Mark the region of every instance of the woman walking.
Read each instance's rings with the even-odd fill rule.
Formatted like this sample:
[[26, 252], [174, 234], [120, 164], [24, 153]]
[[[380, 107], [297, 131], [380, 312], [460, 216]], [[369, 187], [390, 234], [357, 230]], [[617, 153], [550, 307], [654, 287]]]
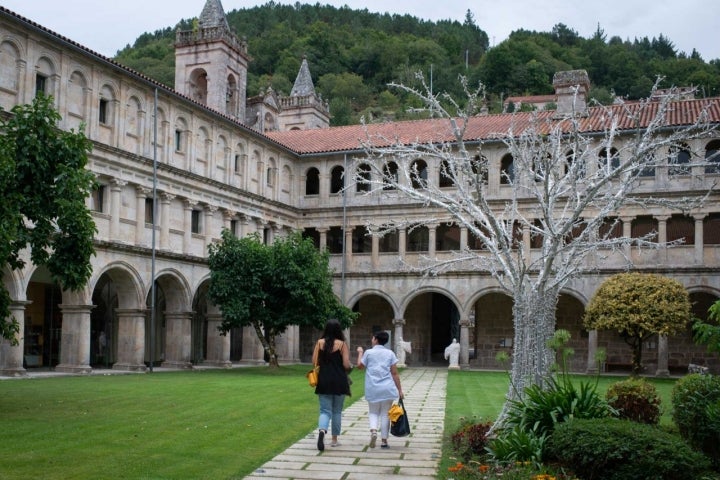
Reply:
[[338, 436], [341, 432], [341, 421], [343, 405], [345, 396], [350, 394], [348, 378], [347, 374], [352, 367], [349, 356], [349, 350], [340, 323], [335, 319], [329, 319], [326, 324], [322, 337], [317, 342], [314, 349], [312, 361], [315, 367], [319, 367], [318, 382], [315, 391], [319, 398], [319, 414], [317, 448], [321, 451], [325, 449], [324, 439], [330, 425], [332, 437], [331, 447], [339, 446]]
[[362, 347], [357, 347], [357, 367], [366, 370], [365, 377], [365, 396], [369, 406], [370, 448], [376, 447], [378, 428], [381, 435], [381, 448], [389, 448], [387, 441], [390, 427], [388, 411], [395, 400], [404, 398], [397, 367], [398, 359], [393, 351], [385, 347], [389, 339], [388, 333], [384, 331], [378, 331], [373, 334], [372, 341], [372, 348], [364, 352]]

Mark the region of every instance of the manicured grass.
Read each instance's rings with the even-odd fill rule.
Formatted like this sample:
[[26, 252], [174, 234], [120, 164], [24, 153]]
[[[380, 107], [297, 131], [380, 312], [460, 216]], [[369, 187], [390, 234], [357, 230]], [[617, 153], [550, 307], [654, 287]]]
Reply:
[[[317, 424], [318, 405], [316, 396], [304, 377], [307, 366], [282, 366], [276, 372], [265, 367], [143, 374], [0, 380], [0, 416], [3, 447], [0, 451], [0, 479], [240, 479], [313, 430]], [[346, 400], [346, 406], [363, 396], [363, 381], [354, 381], [352, 398]]]
[[[0, 380], [0, 429], [3, 447], [0, 451], [0, 479], [191, 479], [241, 479], [316, 428], [318, 410], [317, 399], [305, 378], [306, 365], [282, 366], [276, 371], [263, 367], [140, 374]], [[507, 390], [508, 378], [505, 372], [450, 371], [448, 378], [445, 438], [457, 428], [461, 417], [475, 417], [479, 420], [493, 420], [499, 412]], [[665, 409], [661, 422], [670, 424], [670, 394], [674, 380], [654, 380]], [[354, 372], [353, 397], [346, 400], [346, 406], [364, 395], [362, 375]], [[454, 461], [446, 448], [440, 471], [440, 479]], [[600, 377], [600, 388], [603, 393], [608, 386], [625, 377]]]

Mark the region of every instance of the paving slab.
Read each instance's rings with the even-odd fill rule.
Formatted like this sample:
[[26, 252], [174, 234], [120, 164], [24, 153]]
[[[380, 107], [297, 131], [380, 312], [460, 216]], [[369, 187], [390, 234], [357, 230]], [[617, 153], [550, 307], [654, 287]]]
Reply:
[[379, 476], [405, 480], [428, 480], [436, 477], [441, 456], [444, 423], [447, 369], [441, 368], [407, 368], [400, 372], [405, 397], [404, 401], [410, 420], [412, 434], [404, 438], [391, 437], [387, 440], [391, 448], [383, 449], [379, 447], [369, 448], [368, 406], [365, 399], [361, 398], [343, 411], [343, 431], [339, 438], [340, 446], [330, 447], [330, 435], [326, 435], [325, 450], [319, 453], [316, 444], [316, 429], [310, 432], [280, 454], [256, 469], [245, 480], [307, 479], [332, 480], [377, 480]]

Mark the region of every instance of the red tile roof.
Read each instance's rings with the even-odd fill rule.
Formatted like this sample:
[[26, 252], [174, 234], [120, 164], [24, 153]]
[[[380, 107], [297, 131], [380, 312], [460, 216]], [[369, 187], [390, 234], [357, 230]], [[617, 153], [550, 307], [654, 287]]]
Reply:
[[[404, 121], [378, 124], [345, 126], [311, 130], [296, 130], [284, 132], [270, 132], [265, 135], [301, 155], [305, 155], [360, 150], [362, 140], [372, 139], [372, 145], [376, 147], [389, 146], [394, 144], [431, 143], [452, 142], [454, 138], [450, 129], [447, 119], [430, 119], [426, 120]], [[471, 117], [464, 137], [465, 141], [489, 140], [506, 136], [510, 129], [517, 133], [530, 126], [536, 115], [547, 132], [558, 120], [553, 120], [554, 110], [541, 112], [524, 112]], [[641, 104], [636, 102], [606, 107], [592, 107], [588, 109], [589, 115], [580, 119], [580, 130], [586, 133], [602, 132], [608, 124], [609, 115], [617, 117], [619, 128], [625, 130], [637, 127], [632, 114], [641, 110]], [[720, 124], [720, 98], [674, 101], [667, 115], [667, 126], [689, 125], [694, 122], [703, 109], [707, 109], [708, 119], [711, 123]], [[639, 126], [644, 127], [653, 118], [661, 104], [652, 101], [642, 113]]]

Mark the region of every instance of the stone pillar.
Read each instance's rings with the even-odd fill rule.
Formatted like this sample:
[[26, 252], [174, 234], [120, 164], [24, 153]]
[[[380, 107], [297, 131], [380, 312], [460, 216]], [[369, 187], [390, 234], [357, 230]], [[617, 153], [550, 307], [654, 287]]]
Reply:
[[170, 248], [169, 236], [170, 226], [170, 203], [175, 197], [175, 195], [165, 193], [161, 193], [160, 198], [161, 203], [160, 224], [160, 249], [167, 250]]
[[694, 262], [699, 265], [703, 264], [704, 256], [704, 214], [698, 214], [693, 216], [695, 224], [695, 232], [694, 255]]
[[589, 331], [588, 338], [588, 352], [586, 373], [594, 375], [598, 373], [597, 348], [598, 334], [597, 330], [594, 329]]
[[[658, 241], [661, 245], [667, 242], [667, 222], [670, 217], [668, 216], [657, 216], [658, 224]], [[668, 248], [665, 246], [659, 250], [659, 254], [658, 263], [663, 265], [667, 265], [668, 261]]]
[[145, 202], [150, 190], [141, 186], [136, 186], [136, 222], [135, 241], [136, 245], [144, 245], [145, 243]]
[[90, 366], [90, 347], [91, 325], [90, 315], [93, 305], [71, 305], [61, 304], [60, 308], [62, 312], [62, 327], [60, 353], [60, 363], [55, 367], [55, 371], [70, 373], [89, 373], [92, 369]]
[[531, 247], [531, 234], [529, 225], [522, 225], [522, 237], [523, 247], [525, 262], [526, 266], [530, 266], [532, 262]]
[[120, 239], [120, 232], [119, 225], [120, 227], [121, 204], [121, 195], [122, 187], [128, 183], [114, 178], [111, 182], [110, 193], [110, 212], [111, 216], [109, 238], [112, 241], [116, 241]]
[[145, 310], [137, 309], [115, 309], [118, 321], [117, 356], [117, 362], [111, 367], [115, 370], [140, 371], [144, 372], [147, 368], [144, 362], [145, 352]]
[[317, 230], [319, 233], [319, 249], [320, 251], [327, 250], [327, 233], [329, 229], [325, 227], [318, 227]]
[[436, 255], [436, 246], [437, 228], [438, 224], [429, 224], [428, 227], [428, 255], [430, 259], [434, 259]]
[[657, 365], [656, 377], [666, 378], [670, 376], [668, 365], [668, 339], [666, 335], [658, 335]]
[[208, 249], [212, 242], [213, 238], [213, 229], [212, 227], [214, 215], [218, 208], [217, 206], [207, 205], [204, 211], [204, 230], [205, 246], [204, 251], [206, 255], [208, 253]]
[[[633, 217], [621, 217], [620, 220], [622, 221], [623, 233], [623, 237], [627, 238], [631, 238], [632, 232], [632, 223]], [[627, 244], [623, 246], [623, 252], [625, 256], [629, 259], [631, 254], [631, 244]]]
[[344, 242], [345, 260], [346, 268], [350, 269], [352, 265], [353, 254], [352, 250], [353, 238], [352, 236], [353, 232], [353, 226], [347, 226], [344, 232]]
[[183, 249], [183, 253], [187, 254], [191, 252], [192, 230], [192, 212], [197, 203], [198, 202], [187, 199], [184, 202], [184, 226]]
[[[222, 211], [223, 219], [223, 229], [230, 230], [232, 226], [232, 222], [236, 217], [236, 212], [232, 210], [225, 209]], [[241, 231], [231, 231], [236, 237], [241, 238]]]
[[464, 226], [460, 226], [460, 251], [464, 251], [468, 246], [468, 228]]
[[[228, 368], [232, 366], [230, 359], [230, 333], [223, 335], [218, 329], [222, 322], [222, 314], [218, 311], [216, 307], [212, 308], [208, 305], [207, 322], [207, 348], [205, 361], [202, 364], [207, 365]], [[215, 310], [211, 313], [209, 310]]]
[[405, 320], [402, 318], [395, 318], [392, 322], [394, 326], [394, 333], [395, 353], [399, 360], [397, 367], [406, 367], [406, 353], [403, 349], [403, 347], [400, 342], [404, 341], [403, 336], [403, 325], [405, 324]]
[[407, 232], [405, 228], [399, 228], [398, 231], [398, 240], [399, 244], [398, 249], [398, 253], [401, 260], [405, 259], [406, 248], [407, 238]]
[[192, 312], [165, 312], [166, 332], [166, 337], [165, 355], [164, 360], [161, 365], [163, 367], [187, 369], [192, 368], [191, 357], [191, 328]]
[[380, 237], [377, 234], [373, 233], [371, 237], [371, 264], [372, 270], [378, 270], [379, 266], [379, 241]]
[[264, 358], [264, 349], [258, 337], [254, 327], [243, 327], [242, 344], [242, 357], [240, 363], [252, 365], [260, 365], [265, 363]]
[[470, 365], [469, 362], [469, 327], [471, 323], [471, 319], [467, 317], [459, 321], [460, 331], [460, 352], [459, 365], [461, 369], [468, 369]]
[[23, 366], [24, 354], [24, 314], [26, 305], [32, 303], [27, 301], [13, 301], [10, 305], [10, 311], [13, 318], [19, 325], [19, 332], [15, 338], [17, 345], [12, 345], [11, 340], [5, 339], [0, 339], [0, 376], [8, 376], [15, 377], [26, 376], [27, 373]]

